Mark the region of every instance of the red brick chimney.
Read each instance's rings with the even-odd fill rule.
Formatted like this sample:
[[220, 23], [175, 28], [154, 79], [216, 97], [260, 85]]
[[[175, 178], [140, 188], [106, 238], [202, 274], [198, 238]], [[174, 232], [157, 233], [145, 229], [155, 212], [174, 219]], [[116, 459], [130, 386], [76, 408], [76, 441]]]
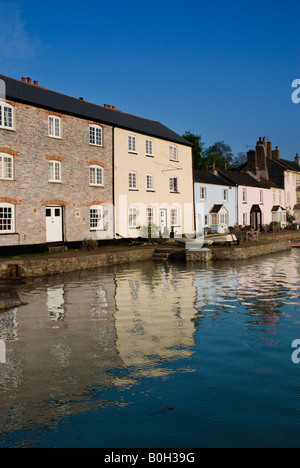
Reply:
[[257, 161], [257, 152], [255, 150], [251, 150], [247, 152], [247, 155], [248, 167], [255, 168], [256, 168], [258, 164]]

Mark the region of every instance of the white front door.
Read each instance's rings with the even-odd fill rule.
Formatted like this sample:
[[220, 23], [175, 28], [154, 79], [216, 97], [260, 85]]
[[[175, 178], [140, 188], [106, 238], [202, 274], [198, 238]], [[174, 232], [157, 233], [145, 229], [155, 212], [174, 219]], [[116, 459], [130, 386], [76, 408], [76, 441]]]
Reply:
[[167, 229], [167, 210], [165, 209], [161, 209], [160, 212], [160, 230], [163, 237], [164, 235], [164, 234]]
[[46, 207], [46, 237], [47, 243], [56, 242], [60, 242], [63, 240], [62, 217], [62, 207]]

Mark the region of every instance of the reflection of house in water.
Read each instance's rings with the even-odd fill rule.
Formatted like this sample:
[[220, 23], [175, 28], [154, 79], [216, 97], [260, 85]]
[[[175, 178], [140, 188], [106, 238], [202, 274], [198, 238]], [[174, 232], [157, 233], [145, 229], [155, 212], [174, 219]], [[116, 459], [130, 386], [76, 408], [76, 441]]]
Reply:
[[194, 303], [195, 297], [195, 289], [192, 284], [192, 275], [183, 276], [178, 269], [171, 266], [148, 264], [142, 270], [131, 267], [130, 275], [116, 275], [116, 302], [117, 312], [115, 318], [116, 333], [117, 337], [116, 344], [120, 357], [126, 366], [137, 366], [139, 373], [145, 375], [158, 375], [163, 372], [157, 365], [165, 360], [170, 360], [190, 356], [193, 352], [195, 327], [192, 320], [195, 315]]
[[65, 297], [64, 284], [59, 286], [49, 287], [47, 289], [47, 306], [51, 320], [55, 321], [62, 320], [65, 316], [65, 311], [64, 307], [65, 303]]
[[[285, 256], [284, 260], [283, 257], [269, 257], [259, 262], [250, 262], [245, 266], [241, 267], [239, 271], [238, 280], [237, 297], [241, 304], [247, 308], [252, 323], [275, 326], [281, 316], [283, 307], [288, 302], [291, 306], [291, 300], [295, 299], [299, 306], [299, 268], [297, 259], [291, 254]], [[277, 331], [273, 328], [265, 331], [271, 333]], [[261, 266], [263, 261], [263, 269]]]
[[10, 431], [23, 427], [30, 420], [40, 423], [65, 415], [94, 407], [88, 393], [95, 387], [113, 385], [115, 377], [107, 372], [114, 367], [123, 367], [115, 346], [115, 328], [114, 324], [115, 302], [115, 283], [112, 275], [97, 276], [89, 271], [89, 275], [71, 274], [63, 279], [48, 279], [47, 285], [41, 281], [33, 292], [23, 290], [21, 294], [28, 305], [1, 315], [0, 326], [0, 338], [6, 342], [7, 352], [7, 364], [1, 366], [0, 383], [0, 430]]
[[201, 318], [209, 314], [209, 315], [213, 314], [214, 318], [217, 318], [224, 310], [228, 312], [234, 312], [237, 307], [235, 300], [237, 283], [237, 273], [236, 268], [226, 265], [226, 268], [217, 268], [213, 269], [208, 272], [206, 266], [199, 267], [194, 278], [194, 285], [197, 291], [195, 304], [195, 308], [198, 312], [197, 317]]
[[208, 316], [214, 319], [224, 318], [224, 313], [242, 313], [245, 317], [245, 322], [248, 332], [261, 333], [276, 333], [278, 323], [284, 311], [285, 304], [299, 308], [299, 294], [300, 288], [299, 283], [300, 275], [299, 256], [292, 252], [291, 254], [271, 256], [250, 260], [246, 262], [236, 263], [231, 267], [222, 263], [208, 271], [206, 266], [197, 268], [194, 279], [194, 285], [197, 290], [195, 308], [198, 312], [197, 317], [198, 321]]

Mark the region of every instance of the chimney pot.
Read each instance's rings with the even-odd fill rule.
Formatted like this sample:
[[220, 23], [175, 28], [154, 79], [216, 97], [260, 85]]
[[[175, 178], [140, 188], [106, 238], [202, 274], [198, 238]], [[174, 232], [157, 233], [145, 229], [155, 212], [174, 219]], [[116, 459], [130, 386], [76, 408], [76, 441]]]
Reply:
[[83, 101], [84, 100], [83, 97], [79, 97], [79, 100]]
[[35, 80], [34, 83], [35, 86], [38, 86], [38, 81]]
[[27, 77], [27, 83], [30, 84], [32, 83], [32, 79], [29, 77]]
[[21, 78], [22, 82], [26, 83], [26, 77], [23, 77]]

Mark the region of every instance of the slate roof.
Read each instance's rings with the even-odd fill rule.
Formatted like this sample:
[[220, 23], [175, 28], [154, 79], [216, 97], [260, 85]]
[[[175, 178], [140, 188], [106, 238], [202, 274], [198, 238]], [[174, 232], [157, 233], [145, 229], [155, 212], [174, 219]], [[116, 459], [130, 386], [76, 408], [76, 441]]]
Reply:
[[300, 172], [300, 166], [295, 162], [289, 160], [281, 159], [277, 162], [280, 164], [287, 170], [295, 171], [296, 172]]
[[4, 81], [6, 85], [6, 99], [69, 115], [105, 124], [162, 139], [172, 142], [192, 147], [193, 145], [182, 137], [157, 121], [150, 120], [103, 107], [86, 101], [55, 92], [47, 89], [10, 78], [0, 74], [0, 80]]
[[281, 211], [285, 211], [287, 210], [279, 205], [275, 205], [275, 207], [274, 205], [271, 211], [273, 212], [277, 212], [281, 210]]
[[210, 214], [215, 214], [219, 213], [222, 209], [223, 208], [225, 208], [226, 211], [228, 211], [224, 206], [224, 205], [219, 204], [215, 204], [210, 212]]
[[284, 189], [284, 177], [285, 169], [283, 165], [282, 165], [277, 161], [271, 160], [273, 159], [268, 158], [267, 161], [267, 165], [269, 177], [269, 181], [270, 181], [276, 184], [278, 188], [280, 188]]
[[228, 186], [228, 187], [232, 185], [232, 184], [221, 177], [214, 174], [213, 173], [200, 170], [194, 170], [194, 182], [199, 183], [213, 185]]
[[250, 175], [246, 173], [233, 171], [229, 170], [218, 170], [219, 174], [223, 177], [227, 179], [232, 184], [240, 186], [255, 187], [263, 189], [268, 189], [270, 188], [260, 182]]

